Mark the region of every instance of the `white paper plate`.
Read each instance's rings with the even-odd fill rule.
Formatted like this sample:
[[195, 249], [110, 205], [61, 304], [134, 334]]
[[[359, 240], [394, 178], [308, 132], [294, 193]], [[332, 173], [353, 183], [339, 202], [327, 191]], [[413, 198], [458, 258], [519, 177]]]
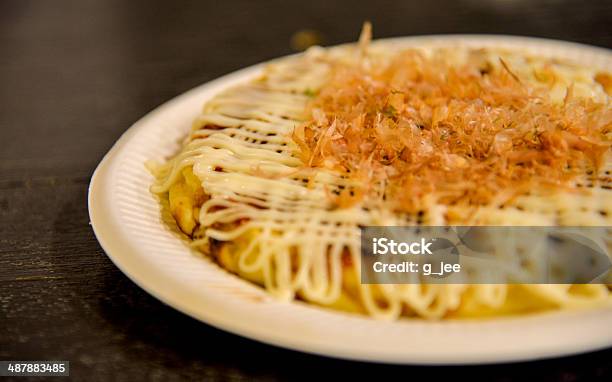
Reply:
[[[148, 190], [153, 179], [143, 166], [147, 159], [161, 159], [178, 151], [178, 142], [188, 131], [192, 120], [199, 112], [204, 102], [222, 89], [250, 78], [260, 72], [261, 64], [231, 74], [196, 88], [164, 104], [135, 123], [121, 138], [101, 162], [92, 179], [89, 192], [89, 208], [91, 221], [97, 238], [112, 261], [129, 277], [141, 287], [165, 303], [195, 318], [222, 329], [263, 342], [306, 352], [355, 360], [418, 364], [461, 364], [503, 362], [543, 358], [583, 352], [612, 346], [612, 309], [547, 313], [519, 318], [506, 318], [478, 321], [457, 321], [431, 322], [415, 319], [396, 322], [381, 322], [363, 317], [326, 310], [299, 302], [286, 303], [274, 300], [261, 289], [226, 272], [207, 259], [190, 250], [184, 242], [161, 221], [158, 203]], [[387, 40], [390, 44], [518, 47], [543, 55], [574, 59], [588, 65], [612, 68], [612, 54], [607, 50], [564, 42], [503, 36], [426, 36]]]

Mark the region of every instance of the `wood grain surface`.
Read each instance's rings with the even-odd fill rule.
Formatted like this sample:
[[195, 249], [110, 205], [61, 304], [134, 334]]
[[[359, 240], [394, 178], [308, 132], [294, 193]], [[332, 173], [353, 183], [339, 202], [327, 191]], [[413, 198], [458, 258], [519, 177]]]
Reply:
[[291, 53], [290, 38], [298, 30], [311, 29], [318, 31], [327, 45], [355, 40], [363, 19], [372, 20], [377, 37], [445, 33], [492, 33], [540, 36], [612, 47], [612, 1], [515, 0], [450, 0], [361, 2], [324, 0], [291, 1], [34, 1], [0, 0], [0, 360], [70, 360], [72, 379], [125, 381], [148, 380], [311, 380], [332, 376], [365, 379], [400, 378], [405, 380], [572, 381], [612, 380], [612, 350], [546, 361], [471, 367], [403, 367], [343, 361], [298, 353], [256, 343], [202, 324], [160, 303], [127, 279], [104, 255], [89, 225], [86, 197], [88, 184], [95, 166], [123, 132], [141, 116], [163, 102], [195, 86], [245, 66]]

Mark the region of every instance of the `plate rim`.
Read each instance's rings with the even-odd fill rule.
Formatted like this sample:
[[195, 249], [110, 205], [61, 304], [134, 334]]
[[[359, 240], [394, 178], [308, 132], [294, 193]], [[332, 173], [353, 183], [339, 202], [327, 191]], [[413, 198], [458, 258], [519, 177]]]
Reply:
[[[221, 89], [230, 86], [256, 74], [267, 63], [288, 57], [288, 56], [250, 66], [205, 83], [183, 93], [162, 104], [146, 114], [126, 130], [103, 158], [92, 175], [88, 191], [88, 208], [92, 229], [104, 252], [121, 271], [125, 275], [141, 288], [162, 302], [191, 317], [225, 331], [272, 345], [313, 354], [353, 360], [400, 364], [425, 364], [434, 365], [499, 363], [532, 360], [575, 354], [606, 348], [612, 346], [612, 331], [606, 335], [576, 344], [569, 348], [545, 348], [528, 349], [519, 353], [508, 349], [493, 353], [473, 353], [464, 356], [448, 354], [436, 358], [426, 354], [420, 357], [413, 352], [408, 355], [379, 352], [375, 355], [370, 351], [318, 341], [298, 336], [289, 337], [275, 333], [269, 329], [254, 328], [243, 320], [231, 317], [226, 310], [209, 310], [205, 312], [190, 305], [195, 301], [193, 296], [185, 298], [180, 287], [176, 290], [161, 288], [159, 281], [151, 282], [151, 274], [160, 273], [136, 262], [130, 256], [130, 251], [137, 251], [133, 244], [123, 239], [119, 227], [112, 225], [112, 201], [109, 194], [104, 191], [114, 180], [109, 178], [117, 164], [116, 157], [126, 143], [164, 111], [178, 105], [203, 91], [217, 87]], [[495, 40], [506, 42], [511, 40], [515, 42], [551, 44], [570, 47], [574, 49], [587, 49], [610, 55], [612, 51], [607, 49], [573, 42], [518, 36], [467, 34], [399, 37], [376, 40], [376, 42], [426, 41], [430, 39], [453, 39], [466, 41]], [[548, 317], [554, 317], [596, 314], [600, 309], [590, 311], [551, 312], [521, 317], [510, 317], [496, 318], [491, 321], [499, 322], [539, 320]], [[441, 322], [434, 325], [451, 325]], [[331, 314], [345, 314], [338, 312], [327, 312]], [[293, 302], [286, 305], [300, 304]], [[373, 321], [368, 318], [358, 318]], [[322, 309], [316, 307], [310, 309]]]

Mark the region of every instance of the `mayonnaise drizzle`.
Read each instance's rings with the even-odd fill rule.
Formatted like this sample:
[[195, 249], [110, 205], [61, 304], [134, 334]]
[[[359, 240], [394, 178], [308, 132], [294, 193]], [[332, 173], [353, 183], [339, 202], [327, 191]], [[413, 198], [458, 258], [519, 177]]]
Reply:
[[[201, 180], [203, 189], [211, 197], [201, 207], [199, 218], [205, 237], [225, 242], [234, 240], [250, 232], [256, 232], [239, 255], [239, 269], [244, 272], [262, 272], [265, 286], [271, 293], [285, 299], [294, 298], [297, 294], [306, 300], [321, 304], [331, 304], [341, 296], [343, 281], [342, 253], [350, 254], [355, 279], [360, 280], [359, 225], [406, 225], [407, 219], [379, 209], [366, 209], [360, 206], [336, 210], [330, 200], [329, 192], [349, 182], [339, 175], [327, 171], [305, 172], [290, 134], [294, 128], [308, 118], [306, 107], [309, 100], [308, 91], [319, 87], [324, 82], [329, 69], [325, 51], [318, 48], [302, 56], [289, 58], [272, 64], [259, 79], [224, 91], [209, 101], [195, 121], [188, 141], [179, 154], [157, 169], [157, 181], [150, 189], [157, 194], [164, 194], [178, 178], [183, 167], [193, 166], [193, 172]], [[357, 283], [361, 301], [369, 315], [384, 319], [395, 319], [405, 311], [425, 317], [441, 317], [458, 308], [467, 293], [481, 305], [492, 308], [501, 306], [507, 298], [507, 285], [382, 285], [374, 287]], [[609, 299], [607, 287], [599, 285], [589, 285], [589, 298], [571, 297], [566, 286], [547, 285], [530, 285], [525, 289], [562, 307]], [[528, 224], [530, 210], [522, 213], [510, 209], [505, 212], [485, 208], [481, 212], [501, 221], [522, 220], [520, 224]], [[432, 201], [423, 208], [426, 212], [424, 224], [444, 225], [446, 208]], [[535, 212], [532, 224], [549, 224], [548, 215]], [[611, 200], [608, 192], [601, 202], [606, 206]], [[540, 200], [539, 210], [553, 204]], [[231, 229], [217, 223], [235, 223]]]

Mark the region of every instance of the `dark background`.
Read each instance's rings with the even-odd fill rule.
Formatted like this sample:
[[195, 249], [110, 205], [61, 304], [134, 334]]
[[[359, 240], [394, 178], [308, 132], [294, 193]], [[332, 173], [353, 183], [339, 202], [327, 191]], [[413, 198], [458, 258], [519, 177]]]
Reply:
[[0, 360], [70, 360], [72, 378], [92, 380], [175, 380], [191, 378], [233, 380], [270, 379], [308, 379], [327, 376], [374, 378], [397, 376], [407, 380], [498, 380], [588, 381], [612, 379], [612, 350], [555, 360], [497, 366], [436, 368], [387, 366], [335, 360], [267, 346], [220, 331], [192, 319], [160, 303], [129, 281], [105, 256], [90, 229], [86, 203], [87, 186], [95, 166], [123, 132], [140, 117], [163, 102], [195, 86], [242, 67], [292, 52], [289, 40], [296, 31], [308, 28], [320, 32], [326, 45], [356, 40], [363, 19], [373, 21], [375, 37], [445, 33], [490, 33], [541, 36], [612, 47], [612, 1], [474, 0], [377, 1], [369, 3], [327, 0], [277, 1], [202, 1], [189, 3], [156, 1], [0, 1]]

